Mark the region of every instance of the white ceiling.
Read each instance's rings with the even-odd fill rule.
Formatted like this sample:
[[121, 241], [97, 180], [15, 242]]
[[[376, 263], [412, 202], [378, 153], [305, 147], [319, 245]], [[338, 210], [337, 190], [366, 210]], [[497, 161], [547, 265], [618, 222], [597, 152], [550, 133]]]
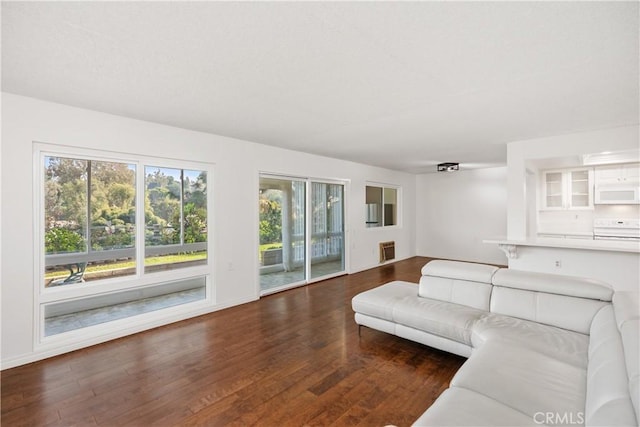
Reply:
[[434, 171], [436, 162], [459, 161], [467, 168], [505, 164], [506, 142], [594, 129], [634, 124], [639, 122], [639, 2], [124, 2], [2, 2], [2, 90], [84, 108], [415, 173]]

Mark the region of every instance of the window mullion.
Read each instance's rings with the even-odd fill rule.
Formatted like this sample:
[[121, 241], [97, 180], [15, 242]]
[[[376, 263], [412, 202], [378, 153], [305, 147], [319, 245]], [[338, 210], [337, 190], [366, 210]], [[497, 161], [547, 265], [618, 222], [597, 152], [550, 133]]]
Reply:
[[184, 237], [184, 189], [185, 184], [184, 177], [184, 169], [180, 169], [180, 174], [181, 184], [180, 189], [181, 193], [180, 194], [180, 243], [182, 246], [185, 244]]
[[136, 237], [135, 241], [136, 255], [136, 273], [139, 277], [144, 273], [144, 269], [146, 242], [145, 202], [146, 198], [145, 183], [145, 165], [137, 162], [136, 167]]
[[381, 201], [382, 199], [381, 205], [382, 203], [381, 216], [381, 226], [384, 227], [386, 226], [385, 211], [385, 187], [382, 187], [382, 196]]
[[87, 200], [87, 211], [86, 228], [87, 244], [86, 251], [88, 254], [91, 250], [91, 203], [91, 198], [92, 190], [91, 188], [92, 182], [91, 178], [92, 174], [92, 161], [88, 159], [86, 173], [87, 171], [87, 190], [86, 194]]

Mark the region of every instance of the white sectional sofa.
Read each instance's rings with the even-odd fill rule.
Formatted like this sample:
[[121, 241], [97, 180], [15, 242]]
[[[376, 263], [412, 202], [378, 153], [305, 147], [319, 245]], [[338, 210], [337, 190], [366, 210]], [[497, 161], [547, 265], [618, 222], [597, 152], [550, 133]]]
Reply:
[[435, 260], [424, 266], [419, 284], [395, 281], [359, 294], [351, 300], [356, 323], [469, 358], [451, 380], [450, 386], [413, 425], [419, 426], [519, 426], [532, 425], [638, 426], [640, 389], [640, 306], [638, 293], [615, 293], [607, 284], [587, 279], [520, 271], [480, 264]]

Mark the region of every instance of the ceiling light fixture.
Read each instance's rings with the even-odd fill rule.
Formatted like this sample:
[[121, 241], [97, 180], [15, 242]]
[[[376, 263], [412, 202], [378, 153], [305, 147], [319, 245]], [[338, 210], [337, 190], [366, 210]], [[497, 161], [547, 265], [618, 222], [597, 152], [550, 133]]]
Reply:
[[447, 162], [443, 163], [441, 163], [437, 165], [437, 171], [440, 172], [449, 172], [458, 171], [459, 169], [459, 163]]

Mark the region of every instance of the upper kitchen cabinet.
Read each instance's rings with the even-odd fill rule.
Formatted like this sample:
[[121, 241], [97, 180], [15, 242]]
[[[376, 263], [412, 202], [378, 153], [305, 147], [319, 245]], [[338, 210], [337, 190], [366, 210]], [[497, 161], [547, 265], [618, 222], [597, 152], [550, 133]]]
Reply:
[[595, 172], [595, 203], [605, 205], [607, 204], [611, 205], [640, 204], [640, 163], [629, 163], [616, 165], [600, 166], [596, 167]]
[[631, 163], [629, 164], [622, 164], [603, 166], [599, 166], [595, 168], [595, 180], [596, 186], [623, 185], [636, 185], [640, 184], [640, 163]]
[[542, 173], [542, 210], [576, 210], [593, 209], [593, 170], [590, 168], [573, 169], [546, 171]]

